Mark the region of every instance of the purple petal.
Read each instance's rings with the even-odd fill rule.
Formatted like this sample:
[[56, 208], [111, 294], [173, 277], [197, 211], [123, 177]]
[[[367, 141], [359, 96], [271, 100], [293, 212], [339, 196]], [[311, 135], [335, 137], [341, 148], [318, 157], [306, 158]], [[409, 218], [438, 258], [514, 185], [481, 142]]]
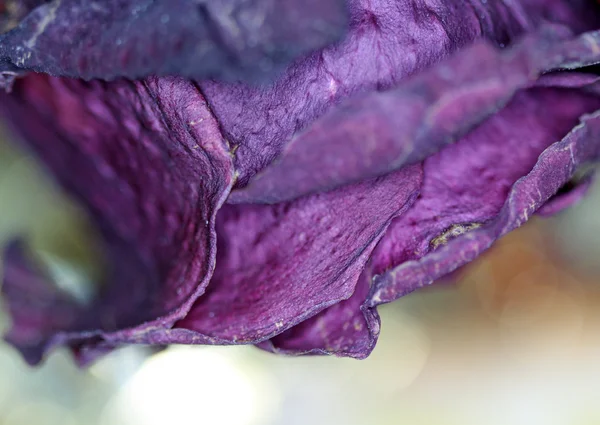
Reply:
[[509, 51], [499, 51], [488, 45], [478, 44], [463, 50], [446, 61], [391, 90], [355, 98], [331, 111], [288, 144], [280, 157], [250, 182], [249, 186], [232, 194], [230, 202], [244, 202], [255, 201], [271, 203], [318, 191], [329, 190], [340, 185], [389, 172], [406, 164], [421, 160], [455, 140], [501, 108], [518, 90], [534, 83], [541, 72], [555, 67], [564, 60], [562, 49], [571, 45], [550, 41], [562, 37], [548, 27], [543, 35], [528, 39]]
[[365, 270], [359, 278], [355, 291], [351, 297], [330, 307], [313, 317], [259, 345], [259, 347], [275, 353], [292, 355], [305, 354], [322, 354], [351, 357], [362, 359], [367, 357], [373, 349], [379, 335], [380, 321], [376, 309], [365, 309], [361, 308], [369, 293], [371, 277]]
[[421, 180], [420, 166], [412, 166], [379, 179], [365, 182], [329, 193], [316, 195], [276, 206], [229, 205], [220, 212], [218, 222], [219, 248], [216, 270], [206, 295], [199, 299], [187, 316], [170, 332], [157, 332], [151, 342], [216, 343], [256, 343], [274, 336], [331, 306], [351, 297], [370, 254], [392, 219], [407, 209], [416, 197]]
[[[108, 261], [113, 267], [107, 278], [106, 289], [94, 304], [56, 333], [44, 327], [18, 340], [17, 347], [38, 360], [52, 345], [99, 336], [108, 339], [127, 331], [130, 339], [145, 327], [168, 326], [184, 316], [196, 298], [202, 294], [214, 268], [216, 243], [214, 227], [216, 211], [227, 195], [233, 180], [231, 157], [206, 104], [193, 84], [175, 78], [153, 79], [142, 82], [87, 83], [31, 75], [19, 81], [12, 95], [2, 95], [2, 109], [30, 145], [66, 188], [87, 206], [104, 236]], [[22, 326], [23, 315], [14, 309], [31, 309], [21, 300], [35, 300], [36, 294], [28, 294], [28, 282], [9, 278], [3, 287], [9, 307], [13, 311], [15, 335]], [[49, 323], [53, 322], [52, 314], [60, 314], [61, 305], [48, 305], [44, 312]], [[9, 255], [7, 267], [11, 267]]]
[[[532, 0], [489, 2], [350, 0], [351, 26], [347, 39], [296, 62], [277, 83], [264, 87], [152, 77], [141, 81], [87, 82], [30, 75], [16, 84], [14, 94], [0, 97], [1, 108], [67, 189], [89, 208], [103, 235], [110, 269], [104, 290], [90, 307], [80, 306], [29, 265], [14, 245], [7, 251], [7, 272], [3, 288], [14, 322], [8, 338], [34, 364], [53, 346], [66, 343], [83, 363], [123, 343], [160, 343], [254, 344], [281, 353], [324, 353], [364, 358], [372, 351], [380, 329], [375, 305], [392, 300], [458, 268], [537, 210], [553, 212], [577, 200], [582, 189], [558, 195], [579, 164], [597, 158], [598, 117], [592, 115], [560, 142], [584, 114], [600, 109], [596, 76], [546, 72], [585, 66], [598, 62], [600, 33], [573, 34], [598, 26], [597, 5], [588, 1]], [[112, 0], [99, 9], [79, 0], [62, 0], [40, 6], [0, 39], [5, 86], [13, 74], [29, 68], [82, 77], [142, 76], [150, 73], [237, 78], [269, 74], [288, 59], [331, 42], [343, 24], [342, 2], [313, 0], [270, 2], [266, 0], [191, 3], [154, 1], [143, 8], [133, 1]], [[228, 204], [217, 214], [237, 178], [238, 189], [231, 201], [281, 202], [275, 205]], [[265, 12], [261, 26], [253, 27], [257, 11]], [[113, 48], [116, 34], [122, 35], [122, 47]], [[546, 21], [562, 24], [538, 28]], [[70, 52], [64, 45], [77, 39]]]
[[[384, 274], [390, 269], [389, 274], [428, 255], [435, 255], [435, 250], [462, 234], [483, 226], [497, 215], [505, 202], [510, 187], [533, 167], [540, 153], [555, 141], [560, 139], [577, 123], [579, 116], [600, 107], [600, 98], [582, 91], [573, 91], [561, 88], [544, 87], [531, 89], [520, 94], [502, 111], [454, 145], [448, 147], [424, 162], [425, 177], [419, 198], [404, 214], [394, 220], [377, 246], [353, 296], [265, 343], [261, 347], [274, 352], [287, 354], [322, 353], [364, 358], [371, 352], [379, 334], [378, 314], [371, 304], [364, 305], [373, 274]], [[402, 288], [398, 296], [410, 291], [405, 288], [415, 284], [410, 275], [402, 274], [402, 281], [396, 280], [396, 288]], [[431, 276], [431, 280], [450, 272], [440, 266], [439, 274]], [[555, 200], [558, 204], [549, 208], [560, 208], [565, 201]], [[456, 266], [463, 264], [457, 256]], [[554, 83], [565, 82], [555, 78]]]
[[14, 324], [6, 336], [6, 340], [18, 347], [28, 363], [35, 364], [41, 360], [45, 336], [54, 334], [71, 326], [83, 313], [83, 308], [68, 294], [63, 292], [53, 283], [44, 278], [42, 271], [35, 268], [26, 257], [22, 243], [15, 242], [7, 247], [4, 254], [3, 294], [9, 302], [8, 307]]
[[210, 77], [247, 80], [268, 76], [278, 71], [292, 59], [337, 40], [344, 32], [347, 22], [344, 0], [216, 0], [207, 1], [173, 0], [106, 0], [98, 3], [85, 0], [58, 0], [41, 5], [22, 20], [18, 27], [0, 37], [0, 71], [33, 70], [62, 76], [111, 79], [118, 77], [140, 78], [150, 75], [178, 75], [199, 78]]
[[[540, 1], [482, 2], [478, 0], [465, 2], [439, 1], [349, 0], [351, 18], [350, 30], [343, 42], [306, 58], [292, 66], [281, 79], [269, 87], [254, 88], [236, 84], [202, 83], [203, 90], [221, 124], [227, 138], [236, 148], [236, 166], [239, 176], [236, 188], [245, 186], [251, 177], [272, 162], [298, 132], [310, 128], [310, 124], [341, 100], [362, 93], [394, 87], [407, 77], [421, 71], [476, 40], [483, 38], [498, 46], [509, 45], [517, 37], [532, 31], [543, 21], [562, 22], [577, 32], [600, 23], [597, 15], [589, 12], [597, 6], [587, 1]], [[301, 176], [306, 157], [301, 154], [321, 144], [323, 136], [303, 150], [299, 140], [294, 145], [301, 151], [289, 153], [290, 147], [286, 147], [285, 154], [294, 156], [277, 170], [293, 164], [291, 178], [285, 178], [287, 190], [302, 182]], [[253, 193], [239, 194], [238, 202], [262, 198], [261, 187], [268, 190], [271, 179], [255, 188]], [[474, 66], [467, 75], [472, 75], [487, 56], [496, 56], [491, 50], [481, 60], [468, 56], [461, 70]], [[280, 199], [291, 199], [295, 194], [282, 188], [276, 193]], [[327, 157], [339, 158], [338, 145], [333, 143]], [[493, 67], [484, 66], [488, 74], [480, 77], [480, 82], [491, 75]], [[540, 66], [524, 61], [523, 66]], [[507, 95], [515, 91], [509, 86], [506, 91]], [[514, 70], [516, 77], [524, 71]], [[507, 73], [504, 66], [500, 79]], [[313, 165], [311, 172], [321, 168]], [[318, 187], [328, 186], [326, 180]], [[335, 130], [330, 128], [328, 134], [333, 135]], [[314, 135], [304, 135], [303, 141]], [[351, 151], [355, 146], [350, 145], [346, 150]], [[470, 80], [461, 77], [463, 84]], [[318, 130], [332, 123], [333, 119]], [[326, 162], [323, 167], [332, 165]]]
[[[577, 165], [596, 158], [598, 146], [593, 139], [600, 128], [598, 119], [585, 118], [584, 123], [566, 135], [576, 124], [580, 115], [600, 109], [600, 98], [581, 91], [566, 89], [534, 88], [518, 95], [509, 106], [458, 142], [425, 161], [424, 170], [425, 176], [421, 195], [409, 212], [394, 221], [373, 255], [373, 273], [381, 274], [376, 279], [367, 305], [372, 307], [395, 299], [433, 281], [472, 260], [491, 245], [494, 240], [523, 223], [570, 179]], [[553, 143], [565, 136], [561, 142]]]
[[594, 174], [590, 172], [581, 178], [572, 179], [564, 184], [555, 195], [551, 197], [548, 201], [537, 210], [535, 214], [546, 217], [554, 215], [579, 203], [586, 195], [591, 186], [594, 181]]

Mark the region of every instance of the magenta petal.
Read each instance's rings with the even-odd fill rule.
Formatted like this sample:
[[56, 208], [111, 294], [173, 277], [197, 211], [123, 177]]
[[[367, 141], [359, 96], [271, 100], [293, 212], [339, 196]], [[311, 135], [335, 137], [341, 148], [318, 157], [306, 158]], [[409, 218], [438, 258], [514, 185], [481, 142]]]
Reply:
[[59, 0], [43, 4], [26, 16], [15, 29], [0, 36], [0, 71], [34, 70], [61, 76], [112, 79], [119, 77], [139, 78], [151, 75], [176, 75], [200, 78], [210, 77], [247, 80], [269, 76], [278, 71], [292, 59], [337, 40], [344, 32], [348, 20], [344, 0], [212, 0], [208, 1], [168, 0], [143, 1], [137, 0], [104, 0], [100, 2], [85, 0]]
[[[328, 136], [347, 136], [327, 126], [340, 124], [332, 119], [311, 131], [311, 124], [344, 99], [364, 93], [399, 86], [407, 78], [426, 69], [480, 39], [486, 40], [493, 46], [502, 47], [512, 44], [518, 37], [533, 32], [543, 22], [562, 23], [575, 32], [596, 27], [600, 18], [590, 11], [596, 7], [586, 1], [540, 1], [534, 0], [505, 2], [495, 1], [435, 1], [349, 0], [351, 17], [349, 33], [342, 42], [298, 61], [273, 85], [259, 88], [242, 85], [205, 82], [201, 84], [206, 96], [221, 124], [227, 138], [236, 148], [236, 166], [239, 176], [236, 187], [243, 188], [254, 175], [266, 167], [279, 155], [290, 156], [289, 161], [283, 160], [277, 171], [292, 165], [287, 183], [273, 182], [266, 176], [245, 193], [233, 194], [238, 203], [263, 198], [286, 200], [311, 191], [304, 186], [315, 185], [314, 191], [339, 184], [326, 174], [328, 180], [316, 182], [316, 177], [321, 178], [322, 167], [335, 166], [332, 175], [340, 171], [335, 161], [356, 147], [354, 143], [339, 152], [339, 140], [334, 140], [327, 152], [333, 158], [312, 167], [308, 174], [317, 171], [318, 175], [304, 182], [303, 166], [313, 158], [308, 153], [325, 140], [324, 127]], [[445, 85], [456, 90], [468, 83], [483, 83], [486, 78], [510, 79], [504, 95], [510, 98], [516, 76], [524, 76], [529, 82], [528, 72], [540, 72], [542, 52], [533, 55], [537, 60], [522, 60], [509, 76], [509, 63], [494, 73], [495, 61], [492, 67], [484, 64], [485, 59], [498, 54], [491, 49], [480, 58], [461, 55], [465, 63], [448, 78], [467, 72], [456, 84], [446, 80]], [[415, 99], [423, 90], [416, 81], [412, 87], [416, 93], [401, 90], [396, 96], [406, 95], [405, 103], [420, 107], [422, 102], [433, 99]], [[392, 108], [398, 107], [397, 101], [387, 106], [392, 110], [387, 117], [380, 117], [379, 121], [396, 118]], [[358, 114], [354, 118], [367, 120], [368, 126], [373, 120]], [[269, 174], [275, 182], [279, 174], [272, 170]], [[308, 145], [303, 145], [308, 138], [314, 137], [318, 137]], [[481, 66], [485, 75], [474, 77]], [[294, 137], [301, 137], [293, 145], [288, 146]], [[531, 46], [532, 52], [544, 46]], [[375, 155], [371, 155], [361, 162], [366, 163]], [[490, 104], [494, 106], [493, 97], [490, 93]], [[351, 163], [357, 159], [348, 154]], [[311, 133], [298, 136], [303, 130]], [[294, 189], [301, 182], [302, 190]], [[265, 196], [261, 189], [270, 190]]]
[[537, 210], [535, 214], [546, 217], [554, 215], [579, 203], [586, 195], [592, 184], [595, 180], [595, 174], [590, 172], [581, 178], [577, 178], [576, 181], [569, 181], [564, 184], [555, 195], [551, 197], [548, 201]]
[[600, 98], [584, 92], [570, 89], [534, 88], [520, 94], [502, 111], [476, 129], [459, 142], [425, 161], [422, 194], [408, 213], [394, 221], [373, 255], [373, 273], [381, 274], [376, 278], [368, 304], [372, 307], [395, 299], [433, 281], [472, 260], [491, 245], [494, 240], [523, 223], [568, 181], [580, 163], [594, 159], [597, 154], [597, 142], [593, 140], [600, 128], [597, 119], [585, 118], [583, 124], [576, 127], [579, 117], [600, 108]]
[[[175, 78], [153, 79], [142, 82], [87, 83], [31, 75], [19, 81], [12, 95], [2, 95], [3, 110], [33, 149], [67, 189], [86, 205], [104, 237], [108, 261], [112, 266], [103, 292], [97, 301], [57, 332], [44, 327], [19, 339], [11, 338], [23, 352], [39, 346], [37, 359], [53, 345], [71, 340], [81, 343], [117, 339], [137, 340], [148, 327], [169, 326], [184, 316], [195, 299], [204, 292], [215, 265], [216, 236], [214, 228], [216, 211], [227, 195], [234, 178], [230, 154], [205, 103], [193, 84]], [[30, 309], [22, 300], [36, 300], [26, 280], [8, 279], [2, 289], [14, 318], [13, 329], [20, 329], [25, 316], [15, 309]], [[62, 306], [58, 303], [47, 306], [44, 311], [50, 324]], [[13, 256], [8, 255], [7, 266], [10, 271]]]
[[[498, 110], [511, 99], [515, 92], [534, 83], [541, 72], [555, 67], [566, 59], [562, 49], [572, 44], [559, 42], [563, 34], [547, 27], [539, 36], [532, 36], [508, 51], [501, 51], [482, 43], [462, 50], [447, 60], [390, 90], [354, 98], [331, 111], [293, 139], [286, 147], [279, 158], [251, 180], [248, 186], [232, 193], [229, 202], [277, 202], [310, 193], [326, 190], [351, 182], [383, 174], [409, 163], [421, 160], [455, 140]], [[580, 39], [579, 43], [585, 44], [587, 39]]]
[[380, 331], [380, 320], [376, 309], [361, 308], [369, 293], [371, 277], [365, 270], [359, 278], [354, 294], [348, 299], [340, 302], [326, 309], [315, 316], [260, 344], [261, 348], [277, 353], [290, 355], [309, 354], [323, 354], [357, 358], [362, 359], [367, 357], [374, 348]]
[[23, 251], [22, 243], [15, 242], [7, 247], [4, 256], [4, 271], [2, 292], [9, 302], [8, 307], [12, 317], [13, 325], [6, 336], [6, 340], [19, 348], [24, 358], [31, 364], [38, 363], [44, 350], [45, 337], [70, 327], [82, 314], [83, 308], [69, 295], [60, 290], [56, 285], [43, 277], [43, 273], [35, 268], [27, 259]]
[[[394, 220], [375, 250], [352, 297], [277, 336], [260, 347], [274, 352], [287, 354], [322, 353], [365, 358], [373, 348], [379, 333], [379, 323], [376, 310], [362, 304], [366, 301], [372, 274], [384, 274], [391, 267], [391, 273], [441, 247], [453, 238], [482, 226], [497, 215], [505, 201], [510, 187], [533, 167], [540, 153], [551, 144], [565, 135], [577, 122], [579, 116], [600, 107], [600, 99], [593, 95], [568, 89], [543, 87], [531, 89], [521, 93], [502, 111], [454, 145], [448, 147], [424, 162], [424, 180], [419, 197], [406, 212]], [[413, 283], [408, 280], [397, 284], [403, 288]]]
[[[13, 94], [0, 94], [0, 109], [67, 190], [86, 206], [102, 235], [109, 268], [103, 289], [90, 305], [83, 306], [28, 263], [17, 244], [8, 248], [3, 292], [14, 322], [7, 338], [34, 364], [54, 345], [67, 345], [82, 364], [124, 343], [256, 344], [273, 352], [327, 354], [365, 358], [372, 350], [379, 333], [377, 307], [457, 269], [537, 211], [544, 214], [558, 211], [582, 197], [586, 182], [567, 192], [575, 168], [597, 158], [600, 130], [598, 78], [591, 67], [564, 73], [599, 62], [600, 32], [581, 33], [600, 26], [597, 3], [591, 0], [346, 0], [105, 1], [59, 0], [44, 3], [12, 22], [16, 27], [0, 35], [0, 86], [8, 87], [16, 75], [27, 75], [15, 82]], [[277, 82], [263, 86], [209, 81], [205, 78], [244, 80], [268, 77], [295, 58], [294, 62]], [[31, 70], [78, 77], [74, 80], [29, 74]], [[351, 13], [347, 37], [332, 45], [346, 25], [346, 9]], [[83, 82], [85, 78], [111, 79], [122, 76], [143, 79]], [[223, 206], [234, 184], [237, 189]]]
[[417, 194], [421, 179], [420, 166], [413, 166], [381, 178], [351, 186], [329, 193], [316, 195], [276, 206], [227, 206], [220, 213], [218, 223], [219, 247], [216, 270], [206, 294], [198, 300], [187, 316], [176, 324], [175, 329], [165, 333], [157, 332], [152, 342], [217, 343], [256, 343], [272, 337], [309, 318], [326, 308], [351, 297], [371, 252], [393, 218], [408, 208]]

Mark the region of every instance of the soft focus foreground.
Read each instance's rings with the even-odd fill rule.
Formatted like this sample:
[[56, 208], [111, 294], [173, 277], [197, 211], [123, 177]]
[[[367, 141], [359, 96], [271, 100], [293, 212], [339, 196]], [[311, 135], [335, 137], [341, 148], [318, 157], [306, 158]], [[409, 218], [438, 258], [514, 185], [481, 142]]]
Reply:
[[[551, 220], [538, 219], [503, 239], [487, 255], [460, 272], [458, 285], [440, 283], [382, 308], [383, 326], [379, 345], [366, 361], [317, 357], [287, 358], [265, 353], [253, 347], [174, 347], [153, 355], [147, 348], [132, 347], [114, 352], [85, 371], [77, 370], [64, 351], [56, 352], [39, 370], [27, 367], [13, 348], [0, 344], [0, 425], [100, 424], [104, 425], [205, 424], [445, 424], [471, 424], [554, 425], [599, 423], [600, 370], [596, 365], [600, 352], [600, 267], [595, 260], [600, 252], [600, 220], [595, 216], [600, 203], [600, 188], [596, 184], [594, 193], [579, 206]], [[83, 298], [92, 290], [87, 283], [100, 271], [84, 219], [42, 172], [34, 161], [4, 143], [0, 144], [0, 243], [24, 234], [43, 260], [68, 290]]]

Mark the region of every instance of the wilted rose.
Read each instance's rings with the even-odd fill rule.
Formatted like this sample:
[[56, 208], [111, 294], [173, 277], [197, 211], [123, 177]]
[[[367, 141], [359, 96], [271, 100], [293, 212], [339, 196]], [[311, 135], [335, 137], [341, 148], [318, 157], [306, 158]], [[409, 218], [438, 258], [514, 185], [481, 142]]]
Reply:
[[496, 239], [525, 222], [534, 213], [552, 214], [580, 199], [591, 179], [572, 180], [580, 168], [600, 156], [600, 86], [593, 66], [600, 58], [600, 8], [593, 0], [108, 0], [5, 1], [0, 40], [0, 69], [5, 90], [0, 102], [3, 115], [72, 195], [86, 206], [101, 232], [110, 269], [103, 290], [90, 306], [79, 304], [28, 263], [17, 241], [6, 249], [3, 291], [14, 323], [7, 338], [34, 364], [53, 346], [68, 345], [82, 364], [123, 344], [252, 344], [279, 353], [322, 353], [364, 358], [372, 351], [379, 332], [378, 307], [456, 270], [491, 246]]

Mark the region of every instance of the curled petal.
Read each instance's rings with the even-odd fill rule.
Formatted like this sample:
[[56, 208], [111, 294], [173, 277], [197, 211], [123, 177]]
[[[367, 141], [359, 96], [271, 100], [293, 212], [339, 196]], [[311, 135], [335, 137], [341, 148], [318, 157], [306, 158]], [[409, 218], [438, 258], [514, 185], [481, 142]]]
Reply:
[[584, 115], [583, 121], [570, 132], [581, 115], [600, 109], [599, 99], [584, 92], [542, 88], [535, 88], [521, 94], [502, 112], [471, 133], [458, 143], [425, 161], [424, 182], [421, 197], [409, 212], [394, 222], [373, 257], [373, 271], [381, 274], [376, 278], [366, 305], [372, 307], [393, 300], [451, 272], [474, 258], [489, 247], [496, 239], [519, 226], [550, 199], [572, 176], [579, 165], [597, 159], [598, 151], [597, 140], [600, 124], [597, 114]]
[[[418, 199], [407, 211], [393, 221], [375, 250], [360, 279], [355, 292], [351, 298], [328, 309], [316, 316], [262, 344], [262, 348], [284, 354], [324, 353], [361, 358], [366, 357], [373, 348], [379, 334], [379, 322], [376, 310], [368, 301], [380, 293], [369, 294], [369, 284], [375, 275], [376, 286], [384, 278], [396, 286], [380, 286], [397, 297], [413, 290], [424, 282], [428, 283], [448, 273], [467, 261], [457, 252], [449, 249], [439, 258], [435, 254], [454, 239], [483, 227], [498, 215], [513, 184], [531, 170], [541, 152], [566, 134], [574, 126], [581, 115], [600, 107], [600, 99], [590, 90], [552, 87], [548, 79], [543, 86], [534, 88], [518, 94], [506, 108], [455, 144], [424, 161], [424, 179]], [[559, 195], [543, 207], [554, 212], [571, 202], [580, 189], [571, 194]], [[441, 264], [432, 263], [421, 281], [416, 281], [413, 274], [419, 263], [430, 256]], [[405, 267], [410, 271], [392, 280], [390, 276]], [[576, 80], [594, 83], [595, 78], [585, 79], [572, 75]], [[553, 83], [564, 83], [565, 79], [554, 78]]]
[[[86, 342], [109, 340], [125, 333], [133, 341], [148, 327], [159, 326], [168, 327], [185, 315], [195, 299], [203, 293], [215, 266], [215, 213], [228, 194], [234, 178], [230, 153], [206, 104], [194, 85], [176, 78], [152, 79], [141, 82], [88, 83], [32, 75], [19, 80], [12, 95], [4, 95], [1, 103], [4, 112], [63, 185], [89, 209], [104, 238], [107, 260], [112, 266], [102, 292], [94, 304], [74, 315], [60, 330], [43, 327], [26, 335], [17, 333], [26, 317], [19, 310], [28, 311], [32, 308], [25, 301], [35, 302], [36, 293], [26, 294], [30, 287], [25, 279], [7, 278], [2, 288], [15, 320], [11, 339], [35, 364], [52, 345], [68, 343], [75, 348]], [[43, 311], [49, 324], [53, 323], [52, 314], [60, 314], [61, 304], [50, 304]], [[14, 256], [8, 255], [7, 266], [10, 271]]]
[[553, 197], [552, 197], [536, 211], [536, 214], [542, 216], [549, 216], [554, 215], [566, 209], [571, 207], [581, 201], [586, 195], [595, 179], [595, 174], [589, 170], [586, 175], [579, 177], [575, 173], [573, 178], [564, 184]]
[[46, 336], [55, 334], [70, 327], [83, 313], [83, 309], [70, 294], [66, 293], [45, 277], [43, 272], [34, 266], [28, 259], [24, 251], [24, 246], [19, 242], [14, 242], [7, 247], [4, 253], [3, 294], [9, 302], [9, 311], [12, 317], [13, 325], [6, 336], [6, 340], [19, 348], [24, 358], [31, 364], [35, 364], [40, 361]]
[[351, 297], [370, 254], [392, 219], [407, 209], [415, 199], [421, 182], [421, 166], [412, 166], [379, 179], [365, 182], [325, 194], [321, 194], [274, 206], [239, 205], [225, 207], [218, 216], [219, 246], [216, 271], [206, 294], [197, 301], [186, 317], [178, 322], [171, 331], [156, 331], [150, 338], [150, 342], [207, 343], [213, 344], [256, 343], [266, 340], [311, 317], [328, 307]]
[[[372, 351], [380, 330], [376, 307], [447, 274], [475, 257], [503, 234], [524, 222], [533, 212], [552, 213], [578, 200], [587, 181], [570, 192], [565, 189], [577, 166], [597, 159], [600, 128], [598, 76], [559, 72], [598, 63], [600, 32], [586, 32], [600, 24], [597, 6], [587, 0], [426, 1], [342, 0], [105, 1], [57, 0], [31, 4], [15, 27], [0, 35], [0, 85], [9, 86], [17, 73], [27, 75], [14, 83], [14, 93], [0, 95], [0, 107], [63, 185], [88, 208], [99, 228], [110, 267], [102, 290], [90, 305], [79, 304], [27, 261], [18, 243], [8, 248], [3, 292], [14, 320], [7, 338], [34, 364], [54, 345], [68, 345], [82, 364], [123, 343], [252, 344], [280, 353], [323, 353], [363, 358]], [[257, 86], [209, 81], [205, 79], [261, 79], [308, 51], [271, 85]], [[76, 80], [28, 74], [33, 70], [80, 78]], [[346, 24], [346, 5], [350, 15], [349, 34], [334, 45]], [[82, 80], [97, 77], [114, 81]]]
[[[403, 83], [406, 78], [422, 71], [482, 38], [498, 48], [513, 44], [516, 39], [535, 30], [543, 22], [559, 23], [577, 33], [597, 26], [600, 22], [597, 15], [589, 12], [597, 7], [586, 0], [541, 2], [536, 0], [502, 2], [496, 1], [436, 1], [350, 0], [348, 4], [351, 16], [349, 32], [342, 42], [302, 59], [289, 68], [284, 76], [268, 87], [249, 87], [245, 85], [202, 82], [201, 86], [218, 119], [227, 138], [236, 148], [237, 189], [244, 187], [256, 173], [262, 170], [281, 154], [293, 156], [288, 162], [281, 163], [278, 171], [292, 164], [286, 186], [291, 192], [278, 188], [278, 199], [290, 199], [296, 196], [293, 188], [302, 182], [300, 174], [309, 151], [323, 142], [323, 135], [308, 146], [301, 146], [314, 132], [289, 146], [290, 141], [302, 131], [310, 131], [312, 122], [344, 99], [375, 90], [386, 90]], [[462, 55], [465, 63], [460, 70], [472, 77], [482, 66], [487, 74], [477, 81], [482, 82], [486, 76], [490, 77], [496, 60], [488, 67], [483, 61], [498, 53], [491, 51], [479, 58]], [[329, 162], [313, 166], [308, 174], [343, 161], [340, 156], [356, 147], [353, 143], [341, 152], [336, 139], [328, 151]], [[269, 191], [271, 182], [266, 176], [248, 192], [236, 194], [238, 202], [262, 198], [261, 188]], [[514, 71], [516, 77], [524, 72], [523, 67], [536, 66], [524, 60]], [[539, 59], [544, 56], [534, 50], [543, 46], [530, 46], [532, 55]], [[316, 189], [333, 186], [335, 182], [324, 181]], [[331, 120], [318, 126], [318, 131], [330, 124], [340, 124]], [[458, 90], [460, 86], [447, 81], [446, 85]], [[505, 78], [507, 67], [503, 67], [499, 79]], [[459, 80], [462, 86], [470, 81], [466, 77]], [[508, 98], [513, 91], [510, 85], [505, 92]], [[340, 135], [333, 129], [328, 129], [331, 136]], [[398, 115], [390, 112], [390, 120]], [[272, 171], [273, 181], [278, 179]]]
[[200, 1], [182, 0], [141, 1], [137, 0], [106, 0], [98, 3], [85, 0], [54, 0], [40, 5], [25, 17], [16, 28], [0, 36], [0, 71], [30, 70], [68, 77], [113, 79], [117, 77], [139, 78], [151, 75], [176, 75], [199, 78], [214, 77], [224, 79], [254, 79], [266, 77], [278, 71], [292, 59], [337, 40], [344, 32], [347, 20], [344, 0], [204, 0]]
[[[229, 202], [242, 202], [255, 201], [271, 203], [317, 191], [328, 190], [347, 183], [383, 174], [407, 164], [419, 161], [458, 139], [469, 130], [494, 114], [513, 97], [517, 91], [535, 83], [541, 72], [558, 66], [566, 58], [563, 49], [572, 45], [567, 35], [564, 44], [559, 41], [564, 35], [557, 29], [547, 28], [542, 33], [525, 40], [510, 50], [500, 51], [486, 44], [477, 44], [463, 50], [444, 62], [391, 90], [354, 98], [331, 111], [290, 142], [279, 158], [253, 179], [248, 186], [233, 193]], [[580, 38], [579, 43], [585, 43], [585, 38]]]
[[323, 354], [357, 358], [362, 359], [367, 357], [375, 347], [380, 329], [380, 320], [376, 309], [365, 308], [361, 307], [368, 295], [372, 276], [365, 270], [361, 275], [357, 283], [355, 291], [350, 298], [330, 307], [313, 317], [259, 345], [263, 349], [282, 354]]

